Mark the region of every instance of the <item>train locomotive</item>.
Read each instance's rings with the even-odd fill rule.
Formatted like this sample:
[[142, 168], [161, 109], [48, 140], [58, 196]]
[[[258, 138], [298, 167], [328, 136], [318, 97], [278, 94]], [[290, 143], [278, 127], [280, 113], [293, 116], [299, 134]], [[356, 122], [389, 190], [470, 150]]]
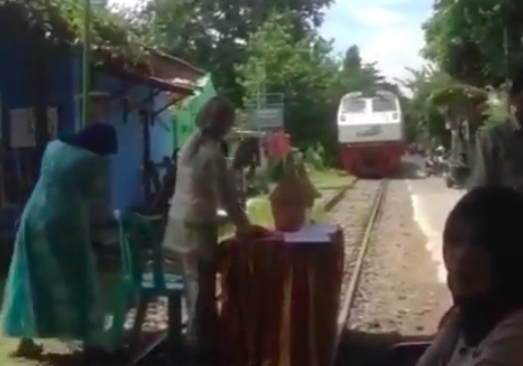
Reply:
[[393, 176], [401, 170], [401, 160], [406, 148], [404, 137], [404, 131], [402, 110], [398, 96], [391, 92], [385, 91], [378, 91], [369, 96], [365, 96], [360, 92], [349, 93], [342, 97], [339, 106], [337, 118], [339, 153], [339, 163], [342, 169], [346, 170], [358, 177], [365, 178], [381, 178]]

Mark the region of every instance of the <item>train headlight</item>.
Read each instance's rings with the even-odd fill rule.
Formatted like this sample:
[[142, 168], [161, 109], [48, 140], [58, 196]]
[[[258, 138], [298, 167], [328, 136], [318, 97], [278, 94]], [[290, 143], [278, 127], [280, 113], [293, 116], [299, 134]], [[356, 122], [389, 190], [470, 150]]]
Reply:
[[345, 122], [346, 121], [346, 117], [344, 116], [340, 116], [340, 120], [341, 122]]
[[397, 113], [392, 113], [392, 119], [394, 120], [398, 120], [399, 118], [399, 114]]

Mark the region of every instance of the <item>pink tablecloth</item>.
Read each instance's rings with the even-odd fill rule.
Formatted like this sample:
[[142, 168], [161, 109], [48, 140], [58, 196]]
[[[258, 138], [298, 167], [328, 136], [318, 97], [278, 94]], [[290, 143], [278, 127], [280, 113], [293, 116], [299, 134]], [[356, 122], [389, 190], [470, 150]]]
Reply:
[[221, 273], [222, 297], [221, 301], [220, 334], [225, 352], [231, 365], [236, 366], [327, 366], [333, 352], [343, 267], [343, 236], [340, 228], [333, 225], [310, 225], [295, 233], [282, 233], [269, 238], [242, 240], [232, 239], [227, 242], [227, 251]]

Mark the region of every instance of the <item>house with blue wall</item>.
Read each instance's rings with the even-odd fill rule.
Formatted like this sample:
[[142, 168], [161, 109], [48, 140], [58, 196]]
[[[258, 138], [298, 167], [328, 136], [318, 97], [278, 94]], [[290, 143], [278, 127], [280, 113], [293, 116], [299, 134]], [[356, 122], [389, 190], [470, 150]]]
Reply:
[[[32, 19], [55, 19], [56, 24], [41, 26], [23, 23], [29, 18], [27, 12], [44, 10], [48, 3], [42, 0], [31, 0], [43, 3], [42, 8], [27, 6], [27, 2], [11, 0], [0, 6], [0, 72], [0, 218], [3, 227], [11, 227], [29, 194], [38, 175], [40, 157], [47, 141], [59, 135], [75, 131], [80, 125], [81, 61], [81, 52], [69, 33], [60, 33], [67, 24], [66, 13], [63, 19], [56, 20], [58, 9], [50, 9], [52, 15], [46, 18], [39, 14], [31, 14]], [[116, 56], [106, 59], [95, 53], [93, 59], [91, 85], [92, 89], [107, 94], [108, 114], [105, 121], [115, 126], [118, 135], [119, 151], [112, 159], [111, 170], [112, 207], [120, 209], [137, 205], [146, 198], [144, 165], [147, 160], [157, 163], [165, 156], [171, 156], [173, 150], [171, 105], [194, 91], [194, 82], [203, 72], [183, 61], [154, 50], [143, 48], [138, 62], [136, 55], [125, 55], [125, 49], [137, 49], [136, 45], [129, 46], [130, 36], [123, 29], [121, 39], [115, 42], [115, 51], [124, 50]], [[70, 12], [79, 10], [75, 7], [74, 0], [64, 0], [64, 3], [72, 2]], [[100, 22], [96, 22], [98, 27], [105, 26]], [[46, 29], [45, 37], [41, 29]]]
[[[92, 89], [107, 94], [109, 110], [107, 121], [117, 129], [119, 150], [117, 154], [112, 157], [111, 188], [113, 208], [117, 209], [128, 208], [144, 201], [147, 185], [144, 181], [144, 164], [147, 159], [158, 165], [164, 157], [171, 158], [174, 147], [172, 136], [173, 132], [173, 111], [171, 107], [173, 100], [177, 100], [192, 93], [195, 86], [154, 81], [146, 77], [138, 77], [120, 72], [116, 75], [102, 68], [94, 73]], [[73, 89], [78, 96], [81, 91], [81, 59], [76, 57], [73, 62]], [[80, 121], [80, 110], [79, 106], [75, 108], [76, 114], [75, 121]], [[173, 64], [179, 60], [172, 59]], [[157, 57], [168, 57], [162, 54]]]

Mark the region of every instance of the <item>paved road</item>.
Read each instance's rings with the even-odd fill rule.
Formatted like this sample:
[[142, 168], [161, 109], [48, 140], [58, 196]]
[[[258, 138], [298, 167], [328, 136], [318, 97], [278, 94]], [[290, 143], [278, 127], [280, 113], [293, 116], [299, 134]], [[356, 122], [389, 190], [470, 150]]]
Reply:
[[445, 281], [446, 274], [442, 264], [441, 253], [441, 236], [446, 218], [451, 209], [463, 194], [463, 191], [446, 188], [443, 178], [432, 178], [409, 180], [407, 182], [411, 195], [411, 200], [414, 211], [414, 218], [426, 236], [427, 238], [427, 248], [432, 254], [433, 259], [438, 263], [438, 277], [441, 282]]

